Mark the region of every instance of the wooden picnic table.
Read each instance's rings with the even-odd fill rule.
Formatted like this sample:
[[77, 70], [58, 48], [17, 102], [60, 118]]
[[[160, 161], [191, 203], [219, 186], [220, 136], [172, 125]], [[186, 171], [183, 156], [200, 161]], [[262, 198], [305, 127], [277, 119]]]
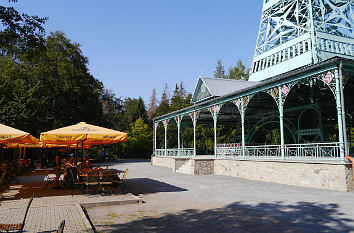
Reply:
[[[124, 172], [123, 170], [115, 169], [105, 169], [101, 170], [96, 170], [99, 171], [99, 177], [101, 178], [103, 176], [103, 172], [106, 171], [114, 171], [120, 175], [121, 173], [125, 173]], [[89, 171], [92, 171], [90, 170], [88, 171], [84, 173], [80, 173], [79, 176], [83, 178], [87, 178], [88, 174]]]

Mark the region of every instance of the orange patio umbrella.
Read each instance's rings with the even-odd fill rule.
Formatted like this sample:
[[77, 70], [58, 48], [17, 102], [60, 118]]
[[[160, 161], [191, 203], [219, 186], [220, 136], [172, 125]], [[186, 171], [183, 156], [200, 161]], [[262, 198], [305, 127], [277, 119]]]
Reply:
[[[28, 133], [11, 127], [1, 124], [0, 125], [0, 142], [1, 147], [2, 149], [3, 145], [12, 144], [38, 144], [39, 140]], [[2, 153], [2, 161], [3, 159], [3, 151]]]
[[28, 133], [11, 127], [1, 124], [0, 125], [0, 144], [18, 143], [19, 144], [38, 144], [39, 142], [39, 140]]
[[110, 144], [127, 141], [128, 139], [128, 134], [126, 133], [110, 129], [89, 124], [83, 122], [78, 123], [78, 124], [57, 129], [41, 133], [40, 138], [41, 141], [46, 144], [70, 145], [77, 144], [81, 143], [82, 155], [83, 157], [83, 152], [84, 144], [88, 145]]

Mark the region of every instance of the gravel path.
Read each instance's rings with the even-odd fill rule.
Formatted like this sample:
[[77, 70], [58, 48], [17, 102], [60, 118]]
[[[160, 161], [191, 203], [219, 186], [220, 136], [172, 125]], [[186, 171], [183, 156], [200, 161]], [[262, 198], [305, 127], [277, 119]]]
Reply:
[[124, 187], [127, 191], [142, 196], [145, 203], [137, 204], [97, 207], [88, 209], [90, 217], [96, 228], [100, 232], [249, 232], [354, 232], [354, 192], [346, 193], [325, 190], [305, 188], [278, 184], [255, 181], [231, 177], [211, 175], [203, 176], [194, 176], [176, 173], [167, 168], [152, 166], [147, 162], [122, 161], [112, 166], [122, 170], [129, 167], [128, 180]]

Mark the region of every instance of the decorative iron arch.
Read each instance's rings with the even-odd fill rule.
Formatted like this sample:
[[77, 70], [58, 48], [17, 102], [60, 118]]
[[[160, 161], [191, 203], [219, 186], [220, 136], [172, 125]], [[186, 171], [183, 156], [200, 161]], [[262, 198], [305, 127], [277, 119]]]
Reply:
[[336, 73], [334, 69], [330, 70], [325, 73], [324, 72], [316, 76], [311, 77], [308, 79], [313, 79], [311, 78], [318, 80], [322, 82], [329, 88], [333, 95], [335, 100], [337, 100], [336, 92], [335, 94], [336, 88], [335, 73]]
[[[251, 140], [254, 136], [258, 130], [259, 130], [263, 127], [271, 123], [277, 123], [277, 124], [280, 122], [276, 121], [268, 121], [258, 126], [259, 127], [255, 129], [252, 134], [247, 137], [247, 141], [251, 141]], [[294, 133], [287, 124], [284, 124], [284, 127], [288, 129], [289, 133], [290, 132], [294, 142], [296, 142], [296, 138]]]
[[[253, 98], [255, 96], [259, 94], [264, 93], [270, 95], [271, 99], [273, 99], [277, 105], [278, 107], [278, 104], [276, 100], [274, 98], [270, 92], [269, 94], [269, 90], [263, 90], [265, 91], [261, 91], [254, 94], [249, 98], [246, 107], [244, 104], [244, 113], [246, 117], [246, 112], [247, 108], [249, 105], [249, 104]], [[271, 88], [270, 90], [272, 90]], [[278, 110], [279, 112], [279, 109]]]

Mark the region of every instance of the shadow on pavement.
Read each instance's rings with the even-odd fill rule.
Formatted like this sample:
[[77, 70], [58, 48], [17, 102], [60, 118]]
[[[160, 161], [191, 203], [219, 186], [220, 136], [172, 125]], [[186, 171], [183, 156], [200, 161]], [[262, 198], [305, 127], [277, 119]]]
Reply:
[[186, 189], [175, 186], [162, 182], [148, 178], [134, 178], [126, 180], [128, 182], [121, 187], [126, 191], [135, 195], [143, 194], [147, 194], [163, 192], [176, 192], [189, 191]]
[[174, 214], [170, 214], [163, 216], [144, 216], [143, 218], [133, 219], [130, 223], [107, 225], [96, 225], [96, 229], [100, 232], [258, 232], [348, 232], [354, 231], [353, 224], [353, 220], [345, 218], [342, 213], [338, 212], [336, 204], [321, 204], [306, 202], [299, 202], [295, 205], [284, 205], [281, 203], [261, 203], [257, 205], [242, 204], [237, 202], [222, 208], [203, 211], [190, 209]]
[[134, 163], [151, 163], [151, 160], [149, 159], [121, 159], [117, 160], [107, 161], [98, 162], [94, 162], [92, 163], [94, 167], [95, 166], [104, 167], [108, 165], [109, 166], [111, 167], [115, 165]]

